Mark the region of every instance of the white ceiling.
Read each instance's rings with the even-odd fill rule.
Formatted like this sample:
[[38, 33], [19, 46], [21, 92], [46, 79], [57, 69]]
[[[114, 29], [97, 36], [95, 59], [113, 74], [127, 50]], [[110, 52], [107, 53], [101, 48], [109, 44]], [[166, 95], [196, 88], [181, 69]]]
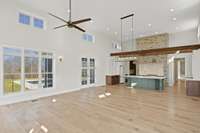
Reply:
[[[96, 30], [94, 31], [102, 32], [113, 37], [120, 38], [120, 18], [131, 13], [135, 13], [134, 20], [134, 35], [135, 37], [151, 35], [157, 33], [166, 33], [164, 32], [172, 33], [192, 29], [196, 28], [199, 22], [200, 14], [200, 0], [72, 0], [72, 12], [74, 20], [87, 17], [91, 17], [95, 22], [82, 25], [90, 31]], [[55, 13], [60, 16], [64, 13], [67, 15], [62, 17], [67, 18], [68, 0], [23, 0], [19, 0], [21, 1], [41, 9], [45, 11], [49, 11]], [[124, 31], [127, 35], [130, 35], [131, 29], [130, 20], [126, 20], [129, 22], [124, 22], [124, 26], [126, 27]], [[170, 8], [174, 8], [174, 12], [170, 12]], [[177, 21], [173, 21], [174, 17], [176, 17]], [[149, 24], [153, 25], [150, 27], [147, 25]]]

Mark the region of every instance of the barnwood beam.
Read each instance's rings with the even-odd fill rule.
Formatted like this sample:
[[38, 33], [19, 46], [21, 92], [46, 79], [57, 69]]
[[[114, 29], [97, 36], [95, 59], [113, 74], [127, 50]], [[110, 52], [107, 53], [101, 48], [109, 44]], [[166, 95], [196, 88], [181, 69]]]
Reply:
[[161, 48], [153, 49], [143, 50], [131, 51], [123, 52], [111, 53], [111, 56], [127, 57], [134, 56], [144, 56], [159, 55], [164, 55], [173, 54], [177, 53], [177, 51], [180, 53], [192, 53], [194, 49], [195, 50], [196, 50], [200, 49], [200, 44], [193, 44], [191, 45], [182, 46], [172, 47]]

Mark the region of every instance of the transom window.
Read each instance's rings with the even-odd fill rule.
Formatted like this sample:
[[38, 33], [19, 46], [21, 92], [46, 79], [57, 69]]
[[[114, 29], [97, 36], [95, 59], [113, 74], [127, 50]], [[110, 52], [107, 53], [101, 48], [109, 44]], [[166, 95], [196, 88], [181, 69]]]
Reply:
[[44, 29], [45, 27], [44, 28], [45, 21], [43, 19], [33, 16], [28, 15], [25, 13], [21, 13], [20, 11], [19, 16], [19, 23], [22, 24], [29, 25], [39, 29]]
[[38, 18], [34, 18], [34, 27], [42, 29], [44, 28], [44, 21], [43, 20]]
[[84, 33], [82, 37], [83, 39], [84, 40], [89, 42], [93, 42], [94, 44], [95, 40], [95, 37], [92, 35]]
[[31, 20], [30, 16], [23, 13], [19, 13], [19, 23], [27, 25], [30, 25], [31, 21]]

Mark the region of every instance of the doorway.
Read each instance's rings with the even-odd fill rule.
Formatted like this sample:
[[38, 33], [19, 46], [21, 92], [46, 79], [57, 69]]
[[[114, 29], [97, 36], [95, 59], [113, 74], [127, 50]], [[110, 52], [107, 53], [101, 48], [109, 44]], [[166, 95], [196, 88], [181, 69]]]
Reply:
[[134, 61], [130, 61], [129, 64], [129, 75], [136, 75], [136, 63]]
[[95, 59], [93, 58], [82, 58], [81, 61], [82, 66], [81, 71], [81, 85], [85, 87], [90, 87], [95, 86], [96, 79], [95, 76], [96, 78], [95, 68], [96, 70], [95, 65]]
[[177, 82], [177, 81], [185, 78], [185, 58], [177, 58], [179, 59], [174, 59], [174, 81]]
[[120, 65], [120, 73], [119, 71], [120, 75], [120, 83], [124, 83], [125, 81], [124, 75], [125, 77], [124, 72], [124, 66], [122, 65]]

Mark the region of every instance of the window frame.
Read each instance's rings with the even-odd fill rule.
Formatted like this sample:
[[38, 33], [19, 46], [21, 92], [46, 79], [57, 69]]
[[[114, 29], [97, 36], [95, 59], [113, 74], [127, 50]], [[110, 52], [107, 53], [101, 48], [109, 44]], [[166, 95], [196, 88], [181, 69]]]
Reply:
[[[45, 20], [40, 17], [34, 16], [32, 18], [33, 24], [31, 25], [35, 28], [40, 29], [45, 29]], [[42, 21], [42, 27], [40, 27], [35, 25], [35, 21], [36, 19]]]
[[[16, 46], [8, 44], [6, 44], [1, 46], [0, 47], [0, 55], [1, 62], [0, 69], [0, 84], [1, 82], [0, 91], [0, 96], [6, 97], [9, 96], [9, 97], [21, 95], [22, 94], [30, 93], [33, 91], [25, 91], [24, 85], [25, 77], [25, 71], [24, 64], [25, 66], [24, 59], [24, 51], [27, 50], [37, 51], [39, 54], [39, 77], [41, 74], [41, 69], [40, 65], [41, 59], [41, 53], [44, 52], [53, 54], [52, 58], [53, 60], [52, 64], [53, 68], [52, 70], [53, 74], [53, 87], [46, 88], [42, 88], [40, 85], [39, 88], [36, 90], [32, 92], [39, 92], [47, 90], [56, 89], [56, 62], [55, 58], [56, 56], [55, 51], [51, 50], [44, 50], [31, 48], [21, 47]], [[22, 82], [21, 85], [21, 90], [20, 92], [12, 93], [4, 93], [4, 68], [3, 63], [4, 65], [3, 58], [4, 55], [3, 48], [13, 48], [20, 49], [22, 51], [21, 62], [22, 63], [21, 68], [21, 78]]]
[[[46, 19], [43, 17], [39, 15], [34, 14], [36, 13], [31, 13], [27, 11], [23, 10], [18, 10], [17, 15], [18, 13], [18, 19], [17, 19], [19, 24], [21, 25], [25, 25], [27, 24], [20, 23], [19, 20], [19, 16], [20, 12], [22, 14], [28, 15], [30, 18], [30, 24], [26, 26], [29, 26], [35, 29], [46, 30], [47, 28], [46, 23]], [[39, 28], [34, 26], [34, 18], [41, 19], [43, 22], [43, 28]]]
[[[6, 47], [2, 47], [2, 64], [1, 62], [2, 66], [2, 75], [1, 73], [2, 77], [2, 89], [3, 95], [8, 95], [21, 93], [23, 89], [23, 79], [22, 74], [23, 70], [22, 67], [23, 61], [22, 63], [23, 57], [22, 59], [23, 51], [23, 50], [19, 48], [15, 47], [14, 47], [4, 46]], [[20, 88], [21, 86], [20, 91], [15, 92], [11, 92], [7, 93], [5, 92], [4, 83], [4, 78], [5, 74], [8, 75], [6, 74], [10, 75], [9, 74], [9, 73], [5, 73], [4, 74], [4, 56], [16, 56], [21, 58], [21, 63], [20, 61], [21, 65], [21, 69], [20, 67], [21, 71], [20, 73], [10, 73], [11, 74], [18, 75], [20, 75], [20, 81], [21, 79], [20, 84]], [[12, 54], [8, 53], [10, 54], [5, 54], [4, 52], [4, 48], [16, 49], [20, 50], [20, 54]]]
[[[41, 71], [40, 69], [41, 74], [40, 75], [42, 80], [43, 75], [48, 75], [52, 75], [52, 78], [50, 78], [47, 76], [47, 83], [49, 80], [53, 80], [52, 81], [53, 86], [52, 84], [53, 87], [54, 85], [53, 79], [54, 81], [54, 75], [55, 77], [54, 73], [53, 68], [54, 70], [54, 62], [53, 53], [47, 52], [41, 52], [41, 56], [40, 60], [41, 58], [40, 64], [41, 62], [40, 67]], [[49, 72], [48, 70], [48, 65], [47, 67], [47, 72], [45, 71], [46, 72], [42, 72], [42, 62], [44, 58], [46, 60], [47, 58], [47, 62], [49, 59], [52, 59], [52, 72]], [[53, 54], [51, 56], [47, 55], [44, 56], [43, 53], [49, 54]], [[43, 88], [47, 88], [49, 87], [40, 86]], [[50, 62], [48, 62], [46, 63], [49, 65], [48, 63]], [[43, 85], [42, 83], [41, 85]]]
[[[38, 75], [38, 80], [39, 84], [38, 82], [38, 88], [40, 88], [40, 67], [39, 69], [40, 65], [40, 62], [39, 64], [40, 58], [40, 52], [36, 50], [28, 49], [24, 49], [24, 58], [23, 56], [24, 64], [24, 70], [23, 74], [24, 78], [23, 84], [24, 88], [24, 91], [29, 91], [31, 90], [26, 90], [26, 85], [25, 84], [26, 80], [26, 76], [29, 75]], [[33, 72], [32, 73], [32, 69], [31, 72], [27, 73], [26, 70], [26, 66], [25, 68], [26, 64], [24, 63], [26, 63], [25, 59], [26, 61], [26, 57], [31, 58], [38, 58], [38, 62], [37, 67], [38, 72], [37, 73]], [[25, 51], [29, 51], [36, 52], [39, 54], [37, 56], [33, 56], [27, 55], [26, 56]]]
[[[83, 33], [82, 35], [82, 39], [87, 42], [94, 43], [95, 43], [95, 36], [91, 34], [87, 33]], [[91, 39], [91, 40], [90, 41], [90, 39]]]
[[[81, 66], [80, 73], [81, 80], [80, 81], [80, 85], [83, 87], [88, 87], [95, 86], [96, 84], [96, 80], [97, 82], [96, 78], [97, 74], [96, 76], [96, 58], [94, 57], [89, 57], [85, 56], [87, 57], [81, 57], [80, 60], [81, 64], [79, 65]], [[83, 60], [81, 59], [87, 59], [87, 66], [83, 66]], [[83, 77], [82, 75], [84, 69], [87, 73], [87, 77]], [[92, 83], [91, 81], [92, 77], [91, 79], [91, 71], [92, 69], [94, 73]], [[95, 61], [94, 62], [93, 66], [91, 66], [91, 60]], [[84, 84], [83, 85], [83, 81], [85, 81], [86, 79], [86, 83]]]
[[[88, 84], [88, 76], [89, 78], [88, 67], [89, 67], [88, 64], [88, 58], [84, 57], [82, 57], [81, 60], [81, 85], [84, 86]], [[83, 71], [86, 71], [86, 77], [83, 76]], [[85, 66], [84, 67], [84, 65], [85, 65]]]
[[[29, 13], [19, 11], [18, 14], [18, 23], [24, 25], [28, 26], [32, 25], [32, 19], [31, 21], [32, 17]], [[29, 17], [29, 23], [27, 24], [20, 21], [20, 15], [23, 15]]]

